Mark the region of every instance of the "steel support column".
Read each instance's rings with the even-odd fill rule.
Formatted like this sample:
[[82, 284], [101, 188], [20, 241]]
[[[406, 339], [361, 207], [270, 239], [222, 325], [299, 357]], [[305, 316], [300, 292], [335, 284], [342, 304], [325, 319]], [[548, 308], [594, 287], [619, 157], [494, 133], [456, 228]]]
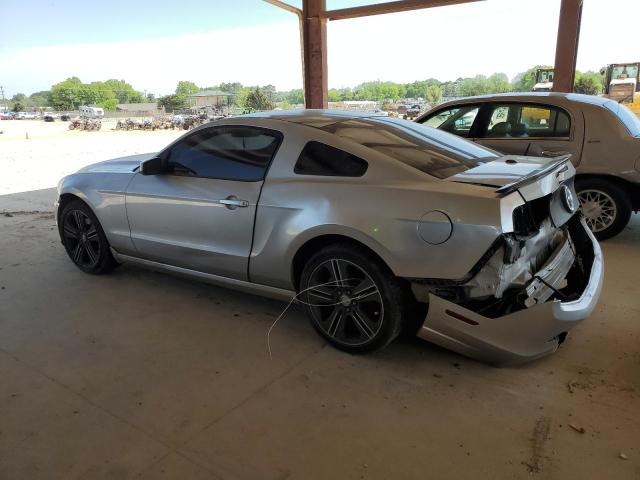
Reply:
[[556, 49], [555, 64], [555, 72], [553, 84], [553, 91], [558, 92], [572, 92], [574, 83], [579, 39], [583, 0], [562, 0], [560, 12]]
[[324, 14], [326, 10], [326, 0], [303, 0], [303, 12], [301, 21], [302, 37], [302, 45], [304, 80], [304, 96], [306, 108], [328, 108], [328, 103], [327, 31], [326, 26], [327, 20]]

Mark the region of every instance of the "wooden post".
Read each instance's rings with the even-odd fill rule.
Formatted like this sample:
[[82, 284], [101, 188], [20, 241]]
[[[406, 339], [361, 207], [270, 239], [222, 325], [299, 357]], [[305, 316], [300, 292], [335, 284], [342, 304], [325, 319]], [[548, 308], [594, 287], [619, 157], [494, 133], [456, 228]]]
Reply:
[[572, 92], [574, 84], [579, 38], [583, 0], [562, 0], [559, 19], [558, 34], [557, 38], [553, 87], [553, 91], [558, 92]]
[[303, 0], [303, 13], [301, 21], [304, 88], [305, 108], [328, 108], [327, 42], [326, 19], [324, 15], [326, 8], [326, 0]]

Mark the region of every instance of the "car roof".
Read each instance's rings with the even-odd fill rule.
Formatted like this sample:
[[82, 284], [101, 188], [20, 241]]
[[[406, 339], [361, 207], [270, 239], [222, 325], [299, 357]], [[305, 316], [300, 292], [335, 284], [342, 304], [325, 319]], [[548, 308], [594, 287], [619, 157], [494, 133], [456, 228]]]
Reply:
[[315, 109], [297, 109], [286, 111], [275, 111], [259, 112], [241, 116], [241, 118], [263, 118], [290, 122], [312, 127], [321, 128], [339, 122], [352, 119], [365, 119], [375, 117], [383, 117], [386, 115], [372, 112], [362, 112], [345, 110]]
[[484, 102], [495, 101], [544, 101], [545, 99], [554, 100], [558, 102], [567, 102], [586, 103], [601, 106], [613, 101], [607, 98], [590, 95], [571, 93], [549, 92], [508, 92], [510, 93], [491, 94], [454, 99], [444, 102], [436, 107], [437, 108], [447, 105], [465, 103], [472, 103], [478, 101]]

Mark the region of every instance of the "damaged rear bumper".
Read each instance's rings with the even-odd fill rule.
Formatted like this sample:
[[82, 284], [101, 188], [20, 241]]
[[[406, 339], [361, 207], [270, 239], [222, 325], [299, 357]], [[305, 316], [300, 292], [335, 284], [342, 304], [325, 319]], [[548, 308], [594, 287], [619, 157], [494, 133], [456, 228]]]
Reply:
[[578, 299], [570, 301], [550, 300], [518, 311], [495, 318], [489, 318], [433, 294], [429, 294], [429, 308], [427, 316], [418, 333], [419, 337], [467, 356], [494, 364], [513, 364], [526, 362], [554, 352], [568, 331], [591, 314], [595, 307], [601, 291], [604, 273], [601, 249], [597, 240], [581, 220], [578, 225], [580, 239], [574, 241], [582, 262], [588, 261], [591, 265], [584, 265], [589, 277], [584, 279], [585, 285]]

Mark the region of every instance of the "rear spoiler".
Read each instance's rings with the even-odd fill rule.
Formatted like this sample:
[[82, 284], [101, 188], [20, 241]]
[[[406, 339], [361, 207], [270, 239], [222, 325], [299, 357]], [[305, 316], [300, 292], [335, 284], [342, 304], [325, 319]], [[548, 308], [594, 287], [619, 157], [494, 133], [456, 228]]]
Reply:
[[508, 194], [513, 192], [525, 185], [532, 183], [545, 176], [562, 165], [568, 162], [572, 155], [570, 154], [566, 154], [555, 158], [554, 160], [514, 182], [503, 186], [497, 189], [495, 193], [504, 194]]

